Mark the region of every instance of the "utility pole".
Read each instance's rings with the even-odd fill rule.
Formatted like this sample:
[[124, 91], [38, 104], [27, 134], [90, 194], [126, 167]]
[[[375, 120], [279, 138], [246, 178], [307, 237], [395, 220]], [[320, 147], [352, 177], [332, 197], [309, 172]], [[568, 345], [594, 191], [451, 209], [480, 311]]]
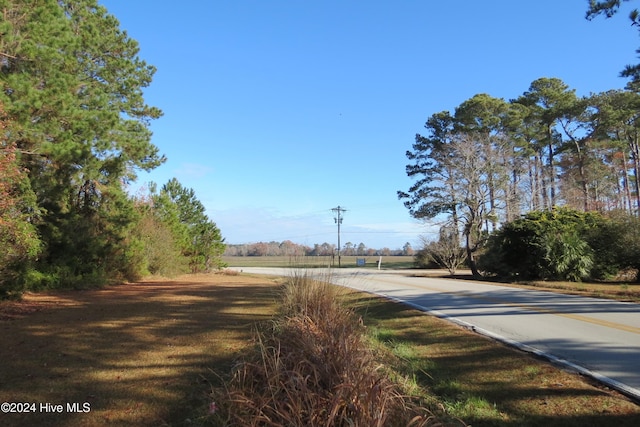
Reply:
[[338, 229], [338, 266], [341, 267], [341, 260], [340, 249], [341, 245], [340, 240], [340, 229], [343, 218], [342, 215], [343, 212], [346, 212], [346, 209], [341, 208], [339, 205], [335, 208], [330, 209], [335, 213], [335, 215], [334, 220], [337, 225]]

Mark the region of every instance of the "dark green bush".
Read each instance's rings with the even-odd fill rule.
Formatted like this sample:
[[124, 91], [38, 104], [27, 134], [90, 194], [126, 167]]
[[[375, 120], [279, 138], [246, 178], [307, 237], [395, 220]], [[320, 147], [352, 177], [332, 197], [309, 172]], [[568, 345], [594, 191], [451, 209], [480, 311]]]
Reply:
[[[604, 279], [617, 275], [621, 270], [631, 269], [640, 270], [640, 218], [622, 213], [616, 213], [609, 218], [598, 227], [591, 230], [587, 233], [586, 239], [595, 254], [592, 272], [593, 278]], [[640, 279], [637, 274], [636, 280]]]
[[565, 208], [556, 208], [549, 211], [539, 211], [531, 212], [522, 218], [506, 224], [489, 238], [486, 251], [479, 261], [480, 268], [485, 272], [504, 277], [531, 279], [580, 280], [591, 276], [594, 266], [599, 266], [599, 271], [603, 269], [602, 262], [598, 257], [605, 252], [594, 250], [589, 243], [595, 240], [606, 228], [608, 221], [598, 213], [589, 212], [585, 213]]
[[414, 258], [414, 264], [417, 268], [434, 269], [440, 268], [439, 266], [433, 259], [429, 254], [429, 252], [426, 248], [420, 250], [415, 253]]

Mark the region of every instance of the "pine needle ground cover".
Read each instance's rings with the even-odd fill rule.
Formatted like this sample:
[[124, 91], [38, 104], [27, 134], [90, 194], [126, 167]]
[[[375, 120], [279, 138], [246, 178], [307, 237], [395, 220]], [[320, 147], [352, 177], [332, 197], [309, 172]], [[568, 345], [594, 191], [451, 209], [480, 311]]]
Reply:
[[[248, 356], [261, 346], [272, 350], [270, 361], [284, 361], [285, 354], [273, 352], [273, 342], [256, 342], [256, 330], [277, 329], [273, 319], [282, 314], [281, 283], [270, 278], [241, 275], [184, 276], [176, 280], [157, 280], [96, 290], [28, 294], [22, 302], [0, 302], [0, 327], [3, 339], [0, 348], [0, 402], [75, 403], [89, 403], [89, 413], [64, 413], [0, 414], [0, 426], [86, 426], [119, 425], [153, 426], [216, 425], [226, 403], [211, 391], [232, 389], [233, 372], [238, 372], [238, 361], [261, 362]], [[626, 398], [572, 374], [404, 306], [352, 291], [341, 297], [364, 321], [355, 329], [364, 329], [372, 344], [394, 353], [393, 368], [414, 382], [412, 394], [424, 393], [424, 400], [475, 426], [640, 426], [640, 408]], [[280, 325], [313, 337], [316, 325], [307, 321]], [[297, 349], [307, 351], [306, 360], [311, 358], [311, 342], [300, 343]], [[338, 411], [352, 409], [347, 405], [337, 405]]]
[[[108, 425], [153, 426], [198, 424], [206, 418], [213, 371], [228, 372], [239, 352], [252, 345], [254, 325], [272, 318], [276, 310], [275, 282], [268, 279], [221, 275], [190, 275], [173, 280], [149, 281], [94, 290], [29, 294], [20, 302], [0, 302], [0, 329], [2, 336], [0, 352], [0, 402], [33, 402], [38, 404], [35, 414], [0, 413], [0, 426], [97, 426]], [[63, 413], [40, 413], [40, 403], [63, 404]], [[81, 411], [88, 402], [89, 413], [69, 413], [65, 404], [79, 402]]]

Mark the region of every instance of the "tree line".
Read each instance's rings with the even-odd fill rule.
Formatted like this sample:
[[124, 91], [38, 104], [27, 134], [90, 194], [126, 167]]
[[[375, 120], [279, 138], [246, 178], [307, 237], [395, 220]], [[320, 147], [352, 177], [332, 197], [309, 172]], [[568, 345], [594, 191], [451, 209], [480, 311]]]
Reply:
[[[414, 218], [441, 221], [438, 241], [425, 243], [416, 260], [422, 263], [435, 262], [453, 272], [465, 261], [475, 276], [485, 273], [516, 277], [579, 280], [586, 277], [604, 278], [629, 268], [634, 269], [636, 279], [640, 279], [640, 126], [640, 65], [627, 65], [620, 76], [630, 78], [625, 90], [611, 90], [580, 97], [559, 78], [536, 79], [521, 95], [507, 101], [484, 94], [478, 94], [460, 104], [453, 113], [444, 111], [431, 115], [425, 123], [425, 135], [417, 134], [412, 149], [405, 153], [410, 162], [405, 172], [416, 181], [407, 191], [398, 191], [398, 195]], [[590, 20], [601, 15], [611, 19], [621, 8], [621, 0], [591, 0], [585, 17]], [[632, 24], [640, 29], [640, 12], [634, 8], [628, 16]]]
[[532, 82], [528, 90], [518, 97], [508, 101], [479, 93], [458, 106], [453, 113], [444, 110], [429, 117], [425, 125], [426, 134], [417, 134], [413, 149], [406, 153], [411, 162], [406, 169], [407, 174], [417, 179], [409, 190], [397, 193], [413, 217], [425, 219], [441, 218], [445, 229], [454, 231], [445, 234], [454, 247], [464, 246], [468, 264], [474, 275], [480, 274], [476, 261], [477, 255], [484, 249], [489, 235], [498, 232], [500, 225], [512, 223], [528, 212], [549, 211], [562, 207], [584, 212], [614, 213], [637, 216], [640, 206], [640, 94], [631, 90], [614, 90], [580, 97], [559, 78], [541, 78]]
[[[224, 246], [220, 231], [204, 213], [204, 208], [191, 191], [173, 180], [145, 195], [130, 196], [125, 188], [136, 179], [137, 170], [148, 171], [161, 165], [166, 159], [151, 142], [150, 122], [163, 114], [158, 108], [144, 102], [143, 91], [151, 82], [156, 69], [139, 58], [139, 45], [120, 28], [117, 19], [95, 0], [0, 0], [0, 217], [0, 244], [4, 247], [0, 259], [0, 295], [16, 294], [26, 289], [103, 283], [115, 280], [132, 280], [144, 274], [172, 270], [202, 270], [215, 266]], [[160, 244], [168, 248], [162, 256], [159, 252]]]
[[[260, 242], [245, 244], [228, 244], [224, 253], [225, 256], [330, 256], [337, 255], [337, 246], [326, 242], [310, 246], [295, 243], [289, 240], [279, 242], [274, 241], [268, 242]], [[341, 255], [348, 256], [414, 256], [414, 250], [409, 242], [405, 243], [401, 249], [392, 249], [385, 247], [379, 249], [369, 248], [363, 243], [355, 244], [347, 241], [341, 249]]]
[[[421, 255], [423, 260], [436, 262], [454, 272], [465, 260], [475, 276], [482, 272], [506, 276], [578, 280], [588, 277], [605, 278], [630, 268], [635, 270], [636, 279], [640, 278], [640, 242], [638, 218], [640, 211], [640, 65], [629, 65], [620, 74], [631, 79], [624, 90], [611, 90], [580, 97], [559, 78], [541, 78], [534, 81], [524, 93], [508, 101], [479, 93], [458, 106], [453, 113], [442, 111], [427, 118], [424, 135], [418, 134], [411, 150], [405, 153], [410, 161], [405, 172], [416, 180], [409, 190], [397, 192], [414, 218], [441, 220], [439, 241], [426, 243]], [[621, 1], [589, 1], [587, 20], [603, 14], [609, 19], [619, 11]], [[633, 25], [638, 26], [640, 13], [635, 9], [628, 15]]]
[[446, 218], [448, 225], [460, 233], [472, 270], [477, 274], [474, 256], [485, 240], [483, 235], [497, 230], [499, 224], [511, 222], [527, 212], [563, 206], [579, 210], [604, 212], [621, 211], [637, 216], [640, 205], [640, 132], [640, 94], [630, 90], [614, 90], [582, 97], [558, 78], [541, 78], [533, 81], [528, 90], [518, 97], [508, 101], [480, 93], [458, 106], [453, 113], [445, 111], [432, 115], [425, 124], [427, 132], [423, 135], [418, 134], [412, 150], [406, 153], [411, 162], [406, 169], [408, 175], [417, 179], [408, 191], [397, 193], [415, 218]]

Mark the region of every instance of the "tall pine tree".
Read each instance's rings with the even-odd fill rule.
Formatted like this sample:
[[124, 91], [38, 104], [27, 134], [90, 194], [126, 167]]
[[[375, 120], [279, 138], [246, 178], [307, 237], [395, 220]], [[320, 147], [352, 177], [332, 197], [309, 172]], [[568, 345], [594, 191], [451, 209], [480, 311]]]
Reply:
[[6, 135], [20, 154], [21, 166], [29, 171], [30, 184], [43, 215], [38, 225], [44, 245], [40, 268], [48, 273], [52, 284], [76, 280], [100, 280], [135, 275], [129, 230], [135, 218], [135, 212], [122, 184], [134, 179], [136, 169], [150, 170], [165, 161], [150, 140], [149, 121], [161, 116], [161, 111], [144, 103], [142, 90], [150, 83], [155, 70], [138, 57], [138, 44], [119, 28], [119, 22], [94, 0], [0, 0], [0, 85], [0, 100], [5, 106], [10, 123]]
[[214, 222], [209, 219], [205, 212], [205, 207], [197, 198], [193, 189], [186, 188], [174, 177], [162, 187], [159, 193], [153, 196], [154, 208], [161, 219], [170, 229], [184, 256], [188, 257], [190, 267], [192, 272], [209, 271], [213, 268], [219, 268], [223, 266], [221, 256], [225, 248], [224, 240], [219, 229]]

